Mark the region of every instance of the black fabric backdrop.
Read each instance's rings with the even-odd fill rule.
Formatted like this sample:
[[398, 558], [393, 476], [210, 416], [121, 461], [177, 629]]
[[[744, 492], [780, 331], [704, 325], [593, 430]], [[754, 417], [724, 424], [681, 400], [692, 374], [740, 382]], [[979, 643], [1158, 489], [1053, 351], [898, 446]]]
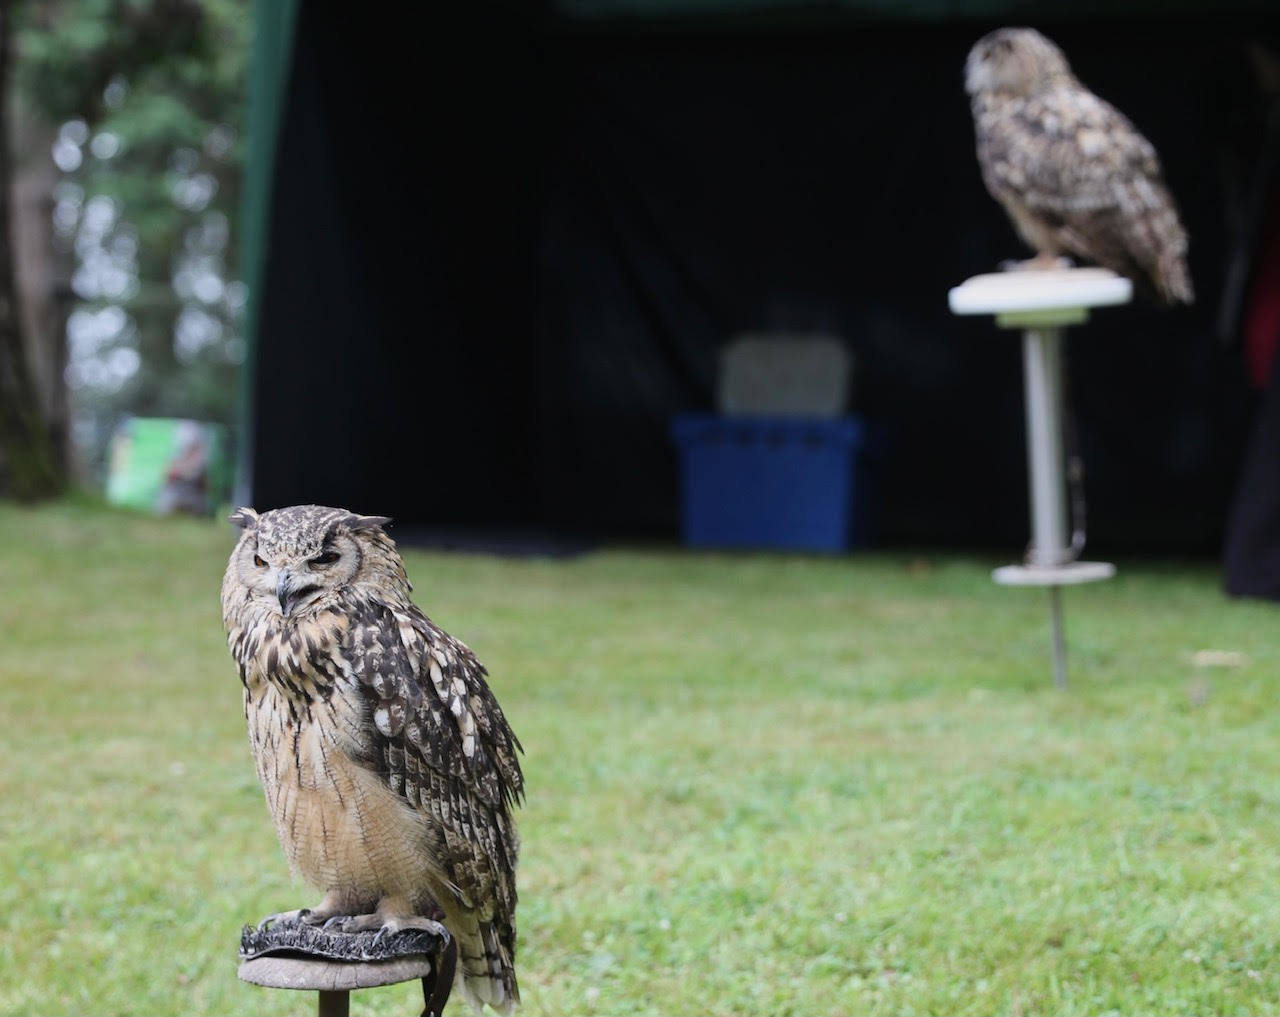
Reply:
[[[523, 4], [401, 14], [403, 25], [335, 15], [324, 5], [303, 4], [281, 133], [254, 368], [251, 488], [258, 508], [316, 500], [432, 526], [539, 526], [570, 534], [673, 537], [677, 532], [676, 452], [667, 435], [673, 413], [712, 408], [717, 348], [740, 330], [835, 330], [857, 357], [855, 405], [884, 436], [873, 492], [885, 542], [1022, 545], [1028, 530], [1018, 338], [947, 312], [946, 289], [1023, 251], [978, 177], [961, 65], [986, 24], [823, 25], [820, 30], [584, 31], [549, 21]], [[1070, 335], [1071, 382], [1087, 472], [1091, 541], [1105, 548], [1198, 550], [1217, 547], [1251, 415], [1237, 351], [1212, 338], [1228, 238], [1224, 211], [1256, 128], [1242, 42], [1268, 25], [1046, 24], [1089, 86], [1124, 109], [1159, 149], [1192, 237], [1192, 268], [1200, 300], [1190, 312], [1137, 307], [1105, 311]]]

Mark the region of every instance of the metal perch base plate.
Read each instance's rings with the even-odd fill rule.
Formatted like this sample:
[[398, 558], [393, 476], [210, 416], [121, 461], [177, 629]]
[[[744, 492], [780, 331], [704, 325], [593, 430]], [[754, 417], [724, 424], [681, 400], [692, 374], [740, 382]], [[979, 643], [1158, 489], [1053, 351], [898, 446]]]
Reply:
[[1009, 565], [997, 568], [992, 573], [993, 580], [998, 584], [1010, 586], [1055, 586], [1076, 585], [1110, 579], [1116, 574], [1116, 568], [1112, 563], [1076, 561], [1060, 565]]

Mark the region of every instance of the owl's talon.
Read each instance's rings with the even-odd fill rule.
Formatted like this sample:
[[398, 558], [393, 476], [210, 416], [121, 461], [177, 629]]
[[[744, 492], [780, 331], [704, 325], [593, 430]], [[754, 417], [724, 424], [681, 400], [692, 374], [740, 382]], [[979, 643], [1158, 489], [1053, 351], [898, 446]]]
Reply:
[[274, 913], [263, 918], [257, 925], [258, 931], [263, 931], [273, 924], [286, 925], [305, 922], [312, 912], [308, 907], [284, 912]]
[[347, 934], [370, 931], [377, 929], [382, 925], [381, 920], [376, 913], [354, 915], [336, 914], [329, 917], [322, 925], [323, 930]]
[[385, 938], [389, 938], [401, 931], [412, 929], [418, 929], [432, 933], [440, 937], [447, 943], [451, 939], [450, 934], [444, 925], [436, 920], [424, 917], [412, 917], [408, 918], [391, 918], [382, 925], [374, 941], [375, 946]]

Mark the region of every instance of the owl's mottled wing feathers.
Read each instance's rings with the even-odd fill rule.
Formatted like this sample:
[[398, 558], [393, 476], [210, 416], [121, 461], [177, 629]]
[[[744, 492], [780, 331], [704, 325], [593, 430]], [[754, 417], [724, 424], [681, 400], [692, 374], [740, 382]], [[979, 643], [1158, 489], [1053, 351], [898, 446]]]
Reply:
[[[1005, 204], [1024, 235], [1039, 229], [1051, 232], [1058, 247], [1138, 280], [1150, 279], [1166, 300], [1191, 300], [1193, 291], [1184, 265], [1188, 242], [1172, 198], [1163, 183], [1156, 150], [1117, 109], [1079, 85], [1025, 98], [990, 103], [975, 118], [981, 167], [987, 188]], [[1022, 221], [1026, 216], [1038, 221], [1029, 230]]]
[[515, 951], [515, 871], [518, 841], [509, 810], [523, 798], [523, 778], [518, 759], [519, 744], [485, 680], [486, 671], [469, 648], [440, 629], [412, 604], [403, 610], [367, 602], [359, 609], [368, 614], [352, 626], [353, 641], [348, 650], [354, 671], [364, 683], [372, 722], [359, 754], [363, 763], [383, 775], [392, 789], [425, 817], [430, 854], [443, 867], [441, 874], [467, 909], [476, 909], [487, 958], [460, 956], [463, 969], [478, 976], [475, 965], [488, 966], [488, 975], [506, 983], [507, 998], [517, 998], [511, 964]]

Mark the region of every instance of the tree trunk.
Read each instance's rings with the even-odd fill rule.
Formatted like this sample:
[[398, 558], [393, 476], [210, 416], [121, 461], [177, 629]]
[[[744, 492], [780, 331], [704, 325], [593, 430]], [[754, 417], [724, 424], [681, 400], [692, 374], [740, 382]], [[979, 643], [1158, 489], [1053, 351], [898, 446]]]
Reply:
[[[0, 451], [4, 458], [4, 484], [10, 494], [22, 500], [33, 500], [55, 495], [65, 484], [65, 463], [49, 427], [24, 338], [13, 252], [11, 211], [14, 179], [10, 117], [13, 39], [12, 0], [0, 0]], [[60, 388], [62, 379], [57, 377], [53, 386]]]
[[50, 153], [58, 130], [17, 97], [13, 107], [13, 165], [11, 227], [17, 299], [22, 334], [39, 405], [53, 444], [57, 467], [61, 473], [70, 474], [69, 397], [65, 377], [67, 362], [66, 322], [70, 307], [71, 252], [57, 243], [53, 227], [54, 190], [60, 175]]

